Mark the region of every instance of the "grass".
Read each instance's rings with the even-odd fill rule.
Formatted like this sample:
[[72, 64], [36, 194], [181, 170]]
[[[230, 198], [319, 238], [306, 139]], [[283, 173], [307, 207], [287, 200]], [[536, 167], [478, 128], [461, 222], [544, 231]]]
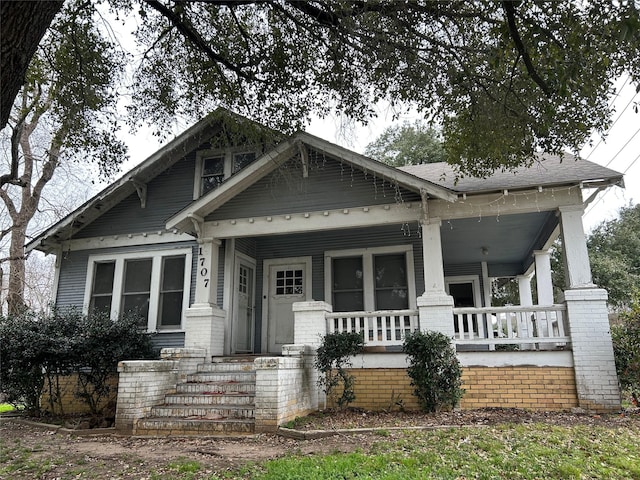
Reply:
[[[420, 478], [447, 479], [475, 478], [480, 479], [508, 478], [513, 479], [640, 479], [640, 422], [635, 421], [624, 427], [599, 427], [578, 425], [566, 427], [538, 424], [459, 428], [425, 431], [390, 432], [383, 429], [370, 438], [374, 443], [353, 453], [334, 453], [326, 455], [307, 455], [292, 453], [286, 457], [240, 468], [215, 472], [210, 465], [183, 457], [149, 468], [145, 477], [154, 480], [285, 480], [365, 479], [388, 480]], [[133, 458], [115, 462], [83, 464], [79, 458], [57, 458], [35, 448], [27, 448], [18, 441], [11, 442], [0, 438], [0, 478], [38, 478], [54, 472], [60, 479], [83, 478], [129, 478], [134, 464], [138, 464], [136, 472], [143, 474], [145, 467]]]
[[319, 480], [338, 478], [398, 479], [419, 478], [449, 479], [464, 478], [491, 479], [495, 478], [534, 479], [554, 478], [563, 479], [601, 478], [616, 479], [640, 479], [640, 429], [587, 427], [557, 427], [546, 425], [508, 425], [492, 428], [468, 428], [406, 433], [396, 440], [386, 440], [376, 443], [372, 451], [304, 457], [292, 456], [267, 462], [238, 472], [240, 477], [258, 480], [299, 479]]

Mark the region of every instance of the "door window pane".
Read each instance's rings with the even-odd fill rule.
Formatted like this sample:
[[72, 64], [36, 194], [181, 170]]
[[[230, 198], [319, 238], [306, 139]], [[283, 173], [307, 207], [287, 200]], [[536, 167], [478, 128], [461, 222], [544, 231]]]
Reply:
[[158, 321], [158, 327], [179, 327], [181, 324], [182, 312], [185, 260], [184, 256], [168, 257], [163, 258]]
[[364, 310], [363, 273], [363, 265], [362, 256], [357, 257], [336, 258], [332, 259], [333, 311], [360, 311]]
[[374, 266], [375, 308], [378, 310], [397, 310], [408, 309], [408, 284], [405, 254], [395, 254], [391, 255], [380, 255], [374, 256]]
[[111, 310], [113, 285], [115, 268], [115, 262], [104, 262], [96, 263], [94, 267], [94, 275], [91, 299], [89, 309], [90, 311], [100, 311], [109, 314]]
[[134, 260], [125, 260], [125, 273], [121, 313], [125, 313], [134, 311], [140, 315], [140, 325], [146, 328], [148, 315], [151, 279], [152, 259], [138, 259]]

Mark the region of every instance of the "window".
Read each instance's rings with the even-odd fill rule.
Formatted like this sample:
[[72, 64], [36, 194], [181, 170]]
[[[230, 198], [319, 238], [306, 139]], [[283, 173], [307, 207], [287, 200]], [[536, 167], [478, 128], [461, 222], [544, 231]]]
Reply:
[[325, 265], [325, 284], [326, 298], [330, 298], [334, 311], [402, 310], [415, 307], [415, 282], [413, 266], [413, 257], [411, 246], [398, 246], [356, 250], [326, 252], [327, 261]]
[[202, 151], [197, 153], [196, 168], [196, 179], [194, 193], [194, 199], [198, 198], [210, 191], [219, 187], [225, 180], [253, 162], [256, 158], [256, 151], [229, 151]]
[[165, 251], [92, 256], [89, 259], [87, 282], [85, 289], [86, 307], [87, 313], [98, 309], [109, 312], [112, 318], [117, 318], [128, 312], [134, 311], [140, 313], [142, 320], [141, 325], [151, 331], [162, 330], [177, 330], [181, 329], [185, 309], [188, 305], [190, 286], [190, 276], [186, 265], [191, 265], [192, 252], [190, 248]]
[[109, 313], [111, 311], [115, 262], [113, 261], [96, 263], [94, 270], [93, 283], [93, 289], [89, 307], [90, 311], [101, 311]]

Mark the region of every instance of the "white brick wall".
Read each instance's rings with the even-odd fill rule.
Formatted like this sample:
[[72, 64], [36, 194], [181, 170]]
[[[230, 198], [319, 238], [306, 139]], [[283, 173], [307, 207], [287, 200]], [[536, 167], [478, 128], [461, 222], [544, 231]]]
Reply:
[[221, 309], [214, 305], [204, 304], [193, 304], [185, 313], [186, 318], [185, 323], [185, 348], [200, 348], [205, 350], [205, 354], [207, 358], [214, 356], [220, 356], [224, 354], [224, 339], [226, 311]]
[[615, 366], [606, 301], [607, 293], [604, 289], [591, 288], [566, 290], [564, 295], [567, 306], [567, 313], [571, 337], [578, 397], [581, 407], [591, 410], [616, 410], [620, 408], [621, 401], [618, 381]]
[[325, 314], [332, 312], [332, 306], [326, 302], [318, 301], [311, 301], [307, 302], [297, 302], [293, 304], [292, 309], [294, 313], [294, 344], [301, 345], [319, 346], [321, 342], [321, 337], [327, 334]]
[[435, 331], [443, 333], [449, 338], [453, 338], [454, 334], [453, 313], [454, 302], [452, 297], [444, 292], [437, 293], [435, 292], [427, 292], [416, 299], [419, 312], [420, 328], [423, 331]]
[[288, 357], [265, 357], [257, 358], [254, 362], [256, 375], [255, 420], [256, 432], [274, 432], [278, 426], [298, 416], [302, 416], [318, 409], [318, 398], [317, 373], [313, 366], [313, 350], [301, 347], [288, 350], [304, 354]]

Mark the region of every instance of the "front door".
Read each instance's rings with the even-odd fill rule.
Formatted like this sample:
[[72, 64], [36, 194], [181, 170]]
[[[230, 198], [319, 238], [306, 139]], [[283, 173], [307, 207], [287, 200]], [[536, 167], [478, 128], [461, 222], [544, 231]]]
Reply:
[[233, 351], [236, 353], [253, 353], [253, 348], [254, 303], [255, 275], [255, 263], [251, 259], [238, 256], [236, 256], [235, 287], [234, 324], [232, 329], [233, 341]]
[[294, 317], [292, 309], [293, 303], [307, 300], [311, 298], [310, 293], [310, 259], [302, 259], [283, 259], [275, 261], [265, 261], [265, 273], [268, 277], [268, 343], [269, 353], [282, 354], [282, 345], [294, 343]]

